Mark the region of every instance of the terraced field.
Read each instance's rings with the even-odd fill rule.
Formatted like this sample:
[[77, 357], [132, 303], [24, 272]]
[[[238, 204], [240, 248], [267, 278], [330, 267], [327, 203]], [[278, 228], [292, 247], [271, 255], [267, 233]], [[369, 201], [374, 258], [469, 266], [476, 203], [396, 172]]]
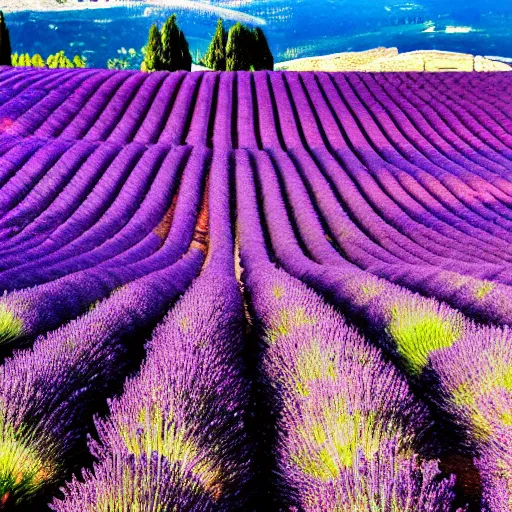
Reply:
[[7, 291], [0, 299], [0, 508], [48, 510], [115, 512], [274, 510], [329, 512], [442, 512], [462, 509], [501, 512], [512, 510], [512, 277], [512, 79], [506, 74], [153, 73], [3, 68], [0, 72], [0, 287]]

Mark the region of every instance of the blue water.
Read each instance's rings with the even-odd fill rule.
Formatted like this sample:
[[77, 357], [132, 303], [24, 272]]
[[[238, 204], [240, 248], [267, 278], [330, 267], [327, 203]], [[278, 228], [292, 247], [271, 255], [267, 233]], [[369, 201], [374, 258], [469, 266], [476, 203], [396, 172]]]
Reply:
[[[309, 56], [354, 50], [362, 50], [378, 46], [397, 46], [401, 52], [419, 49], [437, 49], [495, 56], [512, 57], [512, 2], [505, 0], [427, 0], [396, 2], [392, 0], [251, 0], [240, 2], [218, 1], [214, 4], [230, 8], [226, 21], [228, 25], [236, 21], [242, 12], [260, 19], [277, 61]], [[108, 59], [121, 56], [124, 51], [133, 48], [139, 52], [146, 41], [149, 27], [154, 21], [161, 22], [171, 13], [177, 12], [179, 24], [185, 32], [194, 58], [206, 50], [219, 14], [210, 12], [203, 2], [196, 9], [166, 9], [151, 7], [148, 1], [136, 6], [132, 5], [90, 10], [44, 13], [27, 11], [7, 14], [6, 18], [11, 31], [13, 51], [47, 55], [64, 49], [70, 55], [80, 53], [86, 57], [90, 67], [105, 67]], [[447, 27], [458, 27], [466, 33], [447, 33]], [[424, 32], [430, 27], [434, 27], [434, 32]], [[132, 65], [138, 65], [139, 56]]]

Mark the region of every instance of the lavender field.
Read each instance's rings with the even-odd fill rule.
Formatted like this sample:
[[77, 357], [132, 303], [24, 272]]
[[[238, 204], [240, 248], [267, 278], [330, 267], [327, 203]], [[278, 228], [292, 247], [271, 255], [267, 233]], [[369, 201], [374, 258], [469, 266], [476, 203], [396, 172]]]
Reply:
[[81, 69], [0, 68], [0, 289], [0, 446], [0, 509], [69, 512], [301, 511], [310, 512], [512, 512], [512, 207], [512, 81], [507, 73], [415, 74], [237, 72], [151, 73]]

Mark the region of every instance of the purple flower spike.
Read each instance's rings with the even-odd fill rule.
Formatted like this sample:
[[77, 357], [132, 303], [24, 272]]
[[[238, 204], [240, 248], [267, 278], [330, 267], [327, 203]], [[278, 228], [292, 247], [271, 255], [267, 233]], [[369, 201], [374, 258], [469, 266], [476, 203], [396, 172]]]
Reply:
[[94, 472], [83, 471], [83, 483], [75, 477], [64, 491], [64, 501], [56, 501], [50, 507], [57, 512], [68, 512], [129, 511], [134, 512], [185, 511], [206, 512], [218, 510], [210, 496], [206, 493], [195, 476], [190, 465], [171, 462], [154, 452], [149, 458], [145, 455], [138, 457], [132, 454], [112, 455], [101, 464], [95, 465]]
[[29, 500], [61, 480], [68, 471], [65, 461], [85, 436], [87, 421], [93, 413], [92, 408], [100, 396], [109, 396], [127, 368], [127, 338], [133, 338], [159, 320], [169, 306], [189, 285], [201, 266], [204, 256], [201, 250], [193, 249], [181, 260], [173, 266], [140, 279], [120, 289], [85, 315], [37, 340], [32, 349], [17, 352], [0, 367], [0, 501], [18, 504]]
[[[64, 491], [64, 501], [54, 500], [53, 508], [58, 511], [84, 510], [191, 511], [228, 511], [245, 509], [251, 493], [251, 451], [246, 429], [249, 387], [245, 379], [242, 361], [244, 312], [242, 296], [234, 272], [233, 244], [229, 210], [229, 158], [225, 155], [218, 155], [213, 158], [207, 196], [208, 210], [203, 213], [206, 228], [202, 235], [210, 240], [210, 251], [204, 270], [157, 328], [148, 347], [148, 356], [138, 375], [126, 382], [123, 395], [109, 402], [110, 416], [95, 421], [99, 439], [90, 443], [91, 452], [98, 460], [94, 473], [84, 472], [84, 483], [73, 480]], [[132, 468], [119, 475], [118, 460], [131, 460]], [[147, 460], [160, 469], [149, 478]]]

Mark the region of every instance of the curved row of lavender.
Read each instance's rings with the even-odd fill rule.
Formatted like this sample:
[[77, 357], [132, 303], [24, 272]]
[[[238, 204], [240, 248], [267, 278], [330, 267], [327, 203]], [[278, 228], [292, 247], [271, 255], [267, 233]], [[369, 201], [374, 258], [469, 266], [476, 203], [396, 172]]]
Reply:
[[[441, 416], [437, 426], [441, 444], [438, 448], [443, 457], [456, 455], [461, 458], [453, 469], [459, 476], [467, 494], [478, 496], [481, 491], [479, 483], [474, 481], [474, 473], [478, 468], [484, 491], [483, 505], [491, 510], [506, 510], [511, 496], [506, 491], [510, 475], [506, 468], [511, 454], [505, 433], [509, 427], [507, 412], [510, 402], [509, 365], [512, 339], [507, 328], [502, 329], [477, 325], [457, 311], [432, 299], [425, 298], [362, 271], [349, 263], [319, 265], [306, 257], [293, 232], [279, 188], [277, 176], [272, 171], [271, 158], [265, 154], [252, 155], [240, 150], [236, 156], [245, 198], [250, 194], [252, 173], [258, 178], [262, 212], [276, 259], [288, 271], [321, 292], [359, 323], [372, 341], [383, 349], [408, 374], [411, 384]], [[294, 321], [294, 316], [285, 315], [276, 329], [285, 335]], [[310, 318], [302, 311], [296, 322], [310, 323]], [[264, 249], [258, 247], [257, 262], [265, 262]], [[249, 202], [245, 200], [242, 212], [249, 210]], [[256, 230], [254, 220], [250, 231], [253, 237]], [[492, 471], [487, 468], [487, 461], [492, 461]], [[253, 215], [257, 215], [257, 207], [253, 207]], [[271, 274], [270, 269], [261, 273]], [[491, 498], [498, 504], [491, 505]]]
[[[170, 152], [165, 162], [173, 165], [161, 167], [162, 175], [167, 176], [166, 181], [175, 180], [176, 166], [185, 165], [174, 204], [168, 188], [164, 188], [165, 182], [155, 179], [158, 194], [164, 196], [165, 201], [159, 209], [154, 197], [147, 208], [143, 202], [137, 213], [151, 216], [146, 236], [140, 240], [145, 225], [136, 214], [127, 222], [130, 229], [121, 230], [119, 237], [113, 237], [89, 252], [84, 249], [74, 259], [75, 268], [69, 269], [70, 260], [65, 259], [53, 266], [41, 267], [44, 258], [40, 257], [33, 265], [34, 270], [46, 283], [10, 293], [0, 299], [1, 305], [2, 327], [0, 338], [3, 344], [29, 341], [37, 335], [55, 328], [85, 311], [116, 288], [173, 263], [183, 255], [191, 241], [201, 205], [202, 190], [204, 186], [205, 172], [210, 160], [210, 150], [198, 148], [192, 151], [186, 163], [182, 152]], [[11, 269], [12, 276], [30, 280], [35, 274], [31, 274], [29, 265], [23, 265], [20, 270]], [[172, 213], [166, 221], [173, 224], [166, 229], [157, 229], [165, 211]], [[76, 267], [77, 261], [86, 262], [86, 268]], [[115, 243], [122, 244], [123, 253], [115, 249]], [[112, 216], [107, 213], [103, 216], [109, 223]], [[97, 196], [93, 192], [89, 197]], [[85, 234], [95, 230], [91, 228]]]
[[64, 501], [55, 501], [53, 508], [58, 511], [127, 510], [244, 510], [250, 496], [251, 456], [247, 430], [249, 395], [242, 356], [243, 349], [244, 313], [242, 297], [235, 276], [229, 202], [229, 158], [221, 154], [213, 160], [209, 183], [209, 250], [206, 264], [200, 275], [155, 331], [148, 347], [148, 355], [138, 375], [126, 383], [123, 395], [109, 403], [110, 417], [96, 420], [99, 442], [91, 442], [91, 450], [98, 460], [93, 472], [84, 472], [84, 482], [74, 479], [64, 492]]
[[[0, 71], [0, 289], [0, 342], [2, 357], [17, 349], [0, 367], [0, 508], [30, 507], [55, 495], [51, 506], [58, 511], [248, 510], [258, 506], [310, 511], [393, 512], [477, 510], [496, 512], [512, 510], [512, 400], [511, 313], [512, 209], [509, 80], [505, 74], [480, 75], [273, 73], [144, 73], [91, 70], [52, 71], [4, 69]], [[92, 434], [89, 457], [84, 457], [86, 434]], [[145, 339], [157, 324], [141, 365]]]
[[71, 468], [65, 464], [82, 439], [92, 407], [100, 396], [111, 393], [127, 366], [127, 344], [135, 342], [145, 328], [158, 321], [175, 298], [186, 289], [199, 270], [203, 260], [203, 252], [198, 249], [192, 249], [180, 262], [135, 281], [118, 290], [88, 313], [37, 340], [32, 349], [17, 352], [0, 367], [1, 393], [1, 421], [0, 466], [2, 503], [20, 503], [46, 490], [61, 479]]
[[276, 466], [279, 506], [284, 504], [294, 510], [326, 511], [345, 510], [411, 511], [416, 510], [434, 511], [450, 509], [454, 498], [453, 487], [455, 478], [440, 480], [436, 461], [422, 461], [414, 452], [431, 427], [431, 420], [427, 407], [414, 397], [405, 380], [383, 356], [382, 351], [370, 344], [344, 322], [343, 317], [305, 285], [270, 262], [259, 218], [257, 200], [251, 167], [246, 154], [236, 156], [237, 190], [238, 208], [240, 251], [251, 306], [261, 335], [262, 353], [259, 365], [260, 381], [268, 400], [268, 407], [274, 412], [277, 433], [273, 450]]
[[[58, 140], [60, 144], [89, 141], [92, 145], [107, 141], [123, 151], [113, 163], [122, 180], [122, 168], [133, 169], [141, 144], [203, 146], [228, 149], [237, 147], [262, 148], [274, 153], [284, 150], [308, 166], [317, 166], [358, 231], [385, 250], [385, 262], [436, 267], [474, 277], [509, 284], [512, 280], [507, 266], [512, 257], [510, 246], [510, 188], [507, 177], [506, 122], [497, 115], [495, 90], [506, 89], [506, 75], [493, 74], [488, 77], [443, 75], [432, 85], [429, 77], [397, 74], [393, 80], [375, 75], [349, 75], [265, 73], [214, 74], [115, 73], [87, 70], [57, 84], [48, 95], [48, 87], [24, 78], [1, 107], [5, 115], [3, 133], [30, 139]], [[472, 91], [483, 83], [489, 92], [481, 102], [493, 113], [492, 118], [475, 105], [462, 120], [456, 101], [435, 103], [436, 95], [423, 99], [435, 85], [473, 99]], [[15, 245], [6, 255], [6, 264], [18, 265], [25, 258], [39, 258], [39, 252], [31, 247], [37, 243], [30, 228], [7, 242], [5, 246]], [[75, 250], [81, 250], [102, 227], [101, 222], [85, 241], [80, 236], [73, 246], [55, 253], [52, 243], [48, 264]], [[55, 230], [57, 247], [67, 241], [69, 226]], [[26, 286], [6, 273], [2, 286]], [[12, 71], [5, 79], [5, 90], [14, 89]], [[354, 263], [373, 267], [378, 274], [380, 261]], [[101, 237], [112, 236], [113, 225], [101, 232]], [[20, 257], [19, 249], [28, 243], [29, 253]], [[402, 94], [404, 81], [408, 81], [406, 97]], [[387, 279], [397, 275], [389, 269]], [[6, 151], [10, 160], [14, 149]], [[95, 219], [87, 214], [90, 223]]]

